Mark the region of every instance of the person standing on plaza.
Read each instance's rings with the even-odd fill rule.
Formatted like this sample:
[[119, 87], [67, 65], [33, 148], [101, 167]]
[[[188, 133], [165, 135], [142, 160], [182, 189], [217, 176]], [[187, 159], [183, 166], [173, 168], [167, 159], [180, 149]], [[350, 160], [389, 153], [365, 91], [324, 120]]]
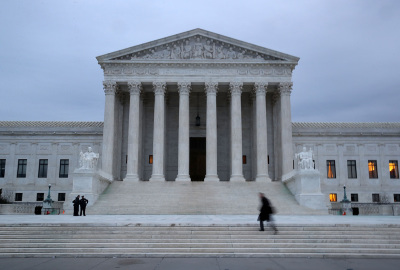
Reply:
[[80, 199], [80, 195], [76, 195], [78, 196], [75, 198], [76, 199], [72, 201], [74, 210], [73, 215], [74, 216], [78, 216], [79, 212]]
[[264, 221], [270, 222], [270, 224], [275, 233], [275, 235], [278, 231], [274, 223], [273, 222], [272, 216], [271, 216], [274, 212], [273, 208], [270, 203], [268, 199], [266, 198], [264, 194], [260, 192], [259, 195], [261, 202], [261, 204], [260, 213], [258, 217], [258, 221], [260, 222], [260, 231], [264, 231]]
[[85, 212], [87, 204], [88, 204], [88, 201], [83, 195], [80, 201], [80, 216], [82, 216], [82, 212], [84, 216], [86, 216]]

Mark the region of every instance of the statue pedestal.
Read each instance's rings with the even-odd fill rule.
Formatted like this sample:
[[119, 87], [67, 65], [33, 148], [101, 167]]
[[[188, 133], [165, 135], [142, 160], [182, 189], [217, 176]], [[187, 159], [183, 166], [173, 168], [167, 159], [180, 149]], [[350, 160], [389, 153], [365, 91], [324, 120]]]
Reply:
[[73, 184], [72, 191], [69, 195], [64, 204], [64, 208], [67, 214], [72, 214], [73, 210], [73, 206], [72, 202], [76, 197], [78, 195], [84, 196], [89, 202], [87, 208], [94, 204], [97, 200], [99, 196], [107, 187], [111, 182], [99, 176], [99, 174], [93, 169], [84, 169], [80, 168], [75, 170], [73, 174]]
[[295, 176], [285, 181], [284, 182], [300, 205], [313, 209], [320, 209], [327, 210], [328, 208], [325, 201], [325, 196], [321, 193], [320, 182], [320, 174], [318, 170], [311, 169], [309, 170], [298, 170]]

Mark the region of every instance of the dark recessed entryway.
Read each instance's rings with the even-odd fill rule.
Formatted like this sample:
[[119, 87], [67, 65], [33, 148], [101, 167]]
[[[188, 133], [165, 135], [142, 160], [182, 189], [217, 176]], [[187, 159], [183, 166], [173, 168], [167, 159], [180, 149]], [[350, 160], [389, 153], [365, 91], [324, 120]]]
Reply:
[[196, 137], [194, 138], [190, 138], [190, 166], [189, 173], [192, 181], [204, 181], [204, 180], [206, 173], [206, 138], [200, 138]]

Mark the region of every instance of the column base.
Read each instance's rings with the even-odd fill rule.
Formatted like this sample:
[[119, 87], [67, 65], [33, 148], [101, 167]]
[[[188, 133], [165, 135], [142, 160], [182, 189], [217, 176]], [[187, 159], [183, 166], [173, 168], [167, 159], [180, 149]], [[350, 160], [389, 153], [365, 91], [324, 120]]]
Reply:
[[230, 182], [244, 182], [246, 181], [244, 177], [242, 176], [244, 175], [231, 175], [230, 180]]
[[190, 175], [178, 175], [175, 180], [175, 181], [179, 182], [177, 181], [182, 182], [190, 182], [191, 180]]
[[255, 181], [260, 182], [271, 181], [271, 180], [268, 175], [257, 175], [255, 179]]
[[204, 181], [207, 182], [218, 182], [220, 181], [217, 175], [206, 175]]
[[125, 178], [124, 177], [123, 181], [130, 182], [136, 182], [140, 181], [140, 179], [138, 175], [137, 174], [133, 174], [129, 175], [127, 174]]
[[148, 180], [151, 181], [156, 181], [160, 182], [165, 181], [165, 179], [164, 175], [152, 175], [150, 179]]

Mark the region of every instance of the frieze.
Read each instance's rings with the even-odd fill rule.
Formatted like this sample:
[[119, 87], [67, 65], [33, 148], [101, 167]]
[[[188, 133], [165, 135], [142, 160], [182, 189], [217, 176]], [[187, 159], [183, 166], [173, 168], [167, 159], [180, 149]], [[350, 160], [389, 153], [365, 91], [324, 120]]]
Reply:
[[69, 144], [61, 144], [60, 146], [59, 144], [58, 151], [59, 153], [66, 154], [71, 154], [73, 150], [73, 146]]
[[47, 154], [51, 153], [51, 145], [49, 144], [39, 144], [37, 148], [37, 153], [40, 154]]
[[10, 148], [9, 144], [0, 144], [0, 154], [9, 154], [10, 150]]
[[206, 60], [249, 61], [287, 61], [284, 59], [251, 50], [224, 42], [219, 41], [199, 35], [195, 35], [195, 36], [176, 41], [150, 48], [128, 54], [111, 59], [112, 60], [142, 60], [146, 61], [153, 60], [181, 60], [185, 61], [196, 60]]
[[25, 154], [30, 153], [31, 148], [29, 144], [18, 144], [17, 149], [17, 153], [20, 154]]

